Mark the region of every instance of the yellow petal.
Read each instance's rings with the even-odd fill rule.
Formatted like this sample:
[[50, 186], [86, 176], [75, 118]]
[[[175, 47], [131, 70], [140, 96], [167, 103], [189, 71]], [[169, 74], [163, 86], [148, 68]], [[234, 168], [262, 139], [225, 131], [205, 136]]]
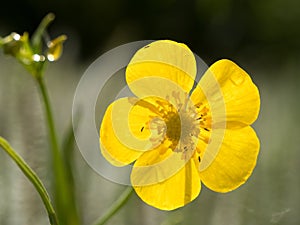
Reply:
[[131, 175], [131, 182], [133, 186], [147, 186], [165, 181], [173, 176], [177, 173], [186, 165], [186, 161], [182, 159], [182, 153], [177, 152], [173, 152], [170, 148], [170, 141], [166, 138], [162, 143], [154, 149], [146, 152], [138, 158], [134, 165]]
[[131, 102], [135, 105], [131, 108], [129, 115], [128, 116], [128, 121], [130, 129], [135, 137], [137, 137], [144, 140], [149, 139], [151, 135], [150, 124], [151, 119], [157, 117], [157, 110], [156, 106], [153, 102], [152, 98], [148, 99], [141, 99], [137, 101]]
[[201, 181], [209, 188], [214, 191], [221, 192], [227, 192], [235, 189], [244, 183], [245, 183], [251, 174], [256, 164], [257, 157], [259, 152], [259, 141], [254, 130], [249, 126], [247, 126], [240, 129], [226, 129], [224, 138], [223, 142], [216, 156], [212, 162], [209, 167], [204, 170], [199, 172]]
[[[216, 62], [211, 66], [201, 79], [198, 85], [192, 95], [193, 102], [204, 102], [204, 104], [209, 104], [214, 110], [212, 117], [214, 123], [220, 122], [225, 115], [226, 118], [227, 128], [238, 128], [252, 124], [257, 119], [260, 106], [260, 101], [259, 92], [256, 86], [252, 81], [250, 77], [246, 72], [233, 62], [229, 60], [224, 59]], [[225, 105], [225, 112], [224, 109], [224, 103]]]
[[199, 154], [201, 162], [200, 165], [199, 170], [204, 170], [211, 164], [218, 153], [223, 139], [225, 134], [226, 124], [226, 113], [225, 104], [221, 90], [217, 80], [215, 78], [212, 73], [206, 73], [204, 79], [202, 78], [196, 88], [191, 95], [191, 99], [194, 103], [199, 111], [200, 115], [204, 117], [200, 119], [200, 129], [199, 140], [197, 144], [197, 151]]
[[[122, 166], [127, 165], [136, 160], [143, 152], [137, 150], [133, 148], [130, 148], [131, 143], [127, 140], [124, 141], [124, 137], [121, 137], [121, 141], [119, 135], [123, 128], [125, 133], [127, 128], [128, 131], [128, 127], [124, 128], [124, 124], [123, 115], [115, 116], [119, 112], [123, 112], [127, 109], [123, 106], [129, 106], [125, 103], [129, 101], [126, 99], [121, 99], [111, 104], [107, 109], [103, 118], [100, 130], [100, 143], [101, 151], [104, 157], [112, 164], [116, 166]], [[119, 123], [120, 126], [118, 127], [115, 126]], [[131, 137], [126, 137], [129, 139]]]
[[[103, 118], [100, 131], [100, 140], [101, 144], [100, 146], [104, 157], [114, 165], [118, 165], [119, 166], [128, 164], [132, 162], [145, 151], [151, 150], [160, 144], [165, 139], [164, 135], [159, 134], [155, 129], [151, 129], [152, 121], [161, 117], [157, 102], [159, 99], [155, 97], [139, 99], [131, 97], [129, 98], [121, 98], [112, 103], [108, 108]], [[159, 120], [163, 123], [159, 124], [161, 129], [165, 127], [163, 120]]]
[[[136, 53], [131, 60], [126, 70], [126, 80], [131, 90], [140, 98], [151, 95], [165, 98], [166, 94], [172, 94], [173, 90], [180, 89], [184, 92], [188, 93], [191, 89], [194, 83], [194, 79], [196, 75], [196, 63], [194, 55], [186, 45], [172, 41], [165, 40], [161, 41], [157, 41], [153, 42], [139, 50]], [[178, 87], [174, 89], [174, 85]]]
[[164, 210], [172, 210], [183, 206], [187, 204], [193, 200], [198, 196], [200, 192], [201, 186], [197, 169], [193, 161], [189, 160], [186, 165], [182, 168], [174, 175], [165, 181], [145, 186], [133, 186], [137, 194], [143, 201], [152, 206], [159, 209]]

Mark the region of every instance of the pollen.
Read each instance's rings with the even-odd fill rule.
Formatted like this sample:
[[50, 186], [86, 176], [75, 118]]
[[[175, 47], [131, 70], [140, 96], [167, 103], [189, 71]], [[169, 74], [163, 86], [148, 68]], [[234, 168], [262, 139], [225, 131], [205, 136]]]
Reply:
[[195, 151], [199, 139], [207, 143], [209, 140], [209, 132], [210, 126], [208, 117], [209, 113], [208, 107], [202, 107], [201, 104], [195, 105], [192, 102], [189, 98], [188, 94], [179, 92], [173, 91], [171, 95], [166, 97], [169, 101], [161, 100], [156, 100], [156, 111], [159, 112], [159, 117], [152, 118], [150, 122], [150, 130], [157, 135], [151, 139], [153, 146], [159, 144], [157, 143], [166, 141], [169, 145], [168, 147], [174, 152], [182, 154], [182, 159], [189, 160], [194, 155], [198, 160], [200, 157], [200, 153]]

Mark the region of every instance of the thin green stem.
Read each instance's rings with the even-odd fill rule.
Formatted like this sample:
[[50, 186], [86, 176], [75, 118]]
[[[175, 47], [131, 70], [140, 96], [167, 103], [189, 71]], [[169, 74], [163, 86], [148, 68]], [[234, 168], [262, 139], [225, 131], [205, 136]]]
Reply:
[[37, 82], [40, 90], [45, 109], [45, 114], [47, 121], [49, 136], [52, 152], [52, 161], [54, 172], [54, 200], [60, 223], [67, 225], [79, 225], [79, 217], [77, 212], [75, 199], [73, 195], [72, 188], [73, 188], [68, 181], [68, 172], [63, 160], [62, 153], [60, 150], [57, 139], [53, 116], [50, 101], [42, 73], [37, 78]]
[[44, 81], [43, 76], [38, 76], [37, 80], [39, 85], [40, 90], [42, 95], [42, 99], [44, 103], [45, 108], [45, 112], [48, 126], [49, 132], [50, 141], [53, 153], [54, 159], [54, 160], [58, 157], [60, 156], [59, 148], [55, 130], [54, 121], [52, 114], [52, 111], [50, 103], [49, 98], [46, 87]]
[[48, 194], [43, 184], [39, 178], [36, 174], [28, 165], [22, 158], [21, 156], [16, 153], [16, 152], [4, 138], [0, 137], [0, 145], [5, 151], [15, 162], [18, 166], [23, 172], [24, 174], [30, 181], [32, 183], [39, 194], [41, 198], [48, 213], [49, 219], [51, 225], [59, 225], [56, 214], [52, 205]]
[[102, 225], [106, 223], [121, 207], [125, 204], [131, 195], [133, 191], [133, 188], [131, 187], [127, 187], [123, 193], [120, 196], [101, 217], [94, 222], [93, 225]]

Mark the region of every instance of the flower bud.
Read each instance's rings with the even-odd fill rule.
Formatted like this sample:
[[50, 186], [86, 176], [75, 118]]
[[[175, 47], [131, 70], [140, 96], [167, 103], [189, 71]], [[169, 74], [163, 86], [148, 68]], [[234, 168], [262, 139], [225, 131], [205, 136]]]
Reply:
[[47, 43], [48, 48], [47, 55], [47, 59], [50, 61], [55, 61], [59, 59], [62, 53], [63, 49], [63, 44], [66, 39], [67, 39], [66, 35], [62, 35]]

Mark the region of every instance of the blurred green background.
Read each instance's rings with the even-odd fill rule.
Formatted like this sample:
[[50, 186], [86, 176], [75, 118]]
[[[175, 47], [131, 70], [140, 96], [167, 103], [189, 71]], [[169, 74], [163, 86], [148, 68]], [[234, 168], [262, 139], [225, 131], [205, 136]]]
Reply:
[[[56, 13], [56, 19], [49, 29], [51, 38], [63, 33], [68, 35], [64, 54], [60, 61], [50, 65], [46, 73], [48, 87], [54, 108], [58, 131], [62, 135], [71, 120], [72, 102], [77, 83], [89, 64], [104, 52], [121, 44], [144, 39], [170, 39], [185, 43], [209, 65], [221, 58], [230, 58], [246, 70], [260, 89], [261, 99], [261, 110], [259, 118], [254, 125], [261, 142], [261, 149], [257, 166], [248, 182], [240, 188], [228, 194], [217, 194], [203, 187], [200, 195], [194, 202], [183, 208], [170, 212], [160, 211], [146, 205], [133, 194], [126, 206], [107, 224], [136, 224], [147, 225], [196, 224], [219, 225], [225, 224], [236, 225], [264, 225], [273, 224], [296, 225], [300, 224], [300, 170], [299, 123], [300, 107], [299, 103], [300, 67], [300, 0], [267, 0], [263, 1], [239, 0], [167, 0], [163, 1], [153, 0], [122, 0], [98, 1], [94, 0], [78, 1], [63, 0], [59, 1], [16, 0], [1, 2], [0, 25], [0, 36], [7, 36], [11, 31], [32, 33], [44, 16], [49, 12]], [[35, 170], [49, 189], [50, 183], [49, 156], [44, 118], [37, 89], [33, 79], [15, 60], [0, 53], [0, 135], [6, 137]], [[38, 195], [17, 167], [1, 150], [0, 153], [0, 225], [31, 224], [48, 224], [47, 216]], [[70, 159], [75, 162], [75, 177], [78, 206], [83, 224], [89, 224], [101, 214], [119, 194], [124, 187], [106, 180], [95, 173], [89, 168], [77, 149]]]

